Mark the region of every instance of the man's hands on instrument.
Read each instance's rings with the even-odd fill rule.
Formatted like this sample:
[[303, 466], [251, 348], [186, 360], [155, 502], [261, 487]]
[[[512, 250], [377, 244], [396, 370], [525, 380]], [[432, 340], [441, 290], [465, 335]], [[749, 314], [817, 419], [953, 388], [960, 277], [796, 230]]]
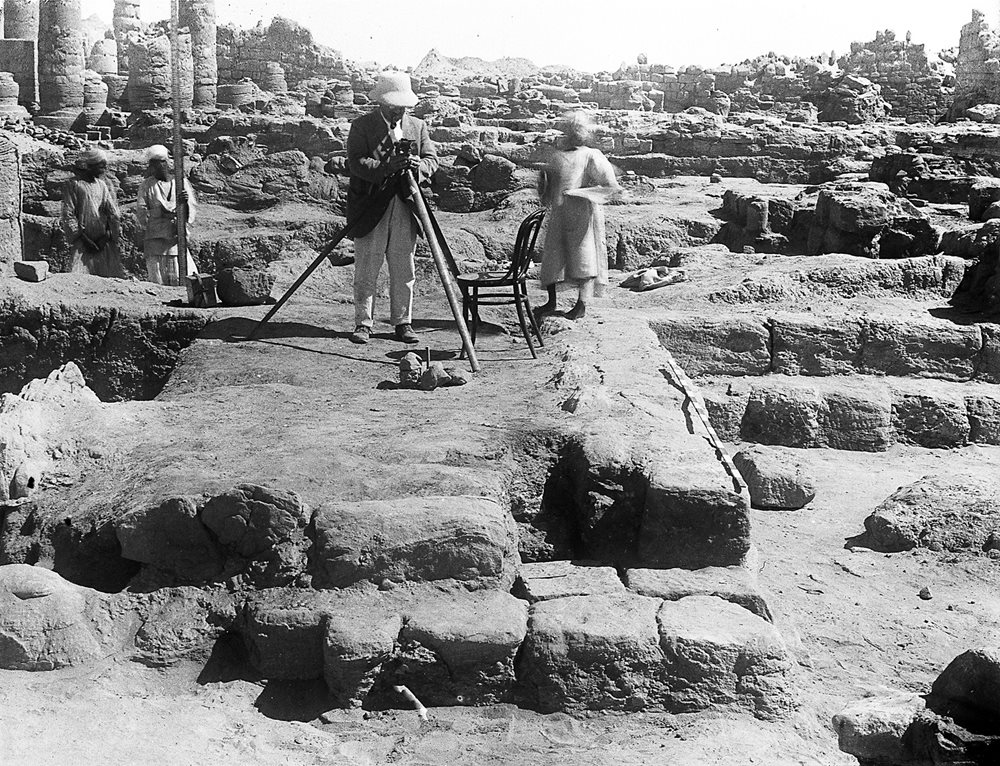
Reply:
[[389, 169], [391, 173], [396, 173], [405, 170], [417, 170], [420, 165], [420, 158], [414, 155], [406, 155], [392, 154], [389, 159]]

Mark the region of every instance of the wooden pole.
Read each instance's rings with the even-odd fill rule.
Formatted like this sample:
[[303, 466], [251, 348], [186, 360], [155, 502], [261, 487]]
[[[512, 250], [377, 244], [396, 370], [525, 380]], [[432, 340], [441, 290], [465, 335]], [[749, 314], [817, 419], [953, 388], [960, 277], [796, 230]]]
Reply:
[[179, 36], [179, 0], [171, 0], [171, 52], [172, 86], [173, 136], [173, 152], [176, 205], [177, 244], [178, 254], [178, 275], [181, 286], [186, 286], [187, 268], [187, 211], [185, 205], [181, 203], [181, 196], [185, 189], [184, 178], [184, 153], [181, 128], [181, 85], [180, 78], [181, 70]]
[[437, 237], [421, 192], [412, 171], [406, 171], [406, 177], [415, 206], [443, 286], [460, 334], [471, 368], [474, 373], [479, 371], [480, 367], [470, 335], [462, 314], [460, 299], [449, 268]]

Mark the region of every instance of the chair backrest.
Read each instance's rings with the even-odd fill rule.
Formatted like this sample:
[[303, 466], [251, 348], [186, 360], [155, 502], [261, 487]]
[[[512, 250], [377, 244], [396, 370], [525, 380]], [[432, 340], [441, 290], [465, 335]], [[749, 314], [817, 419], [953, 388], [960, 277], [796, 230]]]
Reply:
[[530, 266], [535, 245], [545, 213], [545, 209], [540, 209], [527, 216], [520, 225], [517, 234], [508, 277], [513, 280], [524, 280]]

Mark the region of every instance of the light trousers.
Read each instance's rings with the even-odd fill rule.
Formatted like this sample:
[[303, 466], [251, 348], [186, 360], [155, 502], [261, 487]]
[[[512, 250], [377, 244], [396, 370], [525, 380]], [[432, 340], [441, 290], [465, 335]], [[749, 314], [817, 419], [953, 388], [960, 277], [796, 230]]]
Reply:
[[390, 320], [393, 325], [410, 324], [412, 320], [413, 289], [415, 281], [414, 256], [418, 231], [416, 224], [406, 204], [397, 196], [392, 199], [387, 210], [373, 231], [355, 240], [354, 300], [355, 308], [355, 326], [373, 327], [373, 304], [379, 275], [383, 261], [387, 262], [389, 275], [390, 309]]

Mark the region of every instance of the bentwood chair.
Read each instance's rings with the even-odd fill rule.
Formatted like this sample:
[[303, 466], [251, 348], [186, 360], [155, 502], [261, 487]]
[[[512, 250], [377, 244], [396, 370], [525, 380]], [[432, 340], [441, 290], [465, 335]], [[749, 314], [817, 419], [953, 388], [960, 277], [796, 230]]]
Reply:
[[489, 271], [459, 274], [456, 279], [463, 295], [463, 315], [470, 328], [471, 341], [475, 344], [477, 328], [481, 320], [479, 310], [480, 305], [515, 305], [520, 327], [533, 358], [537, 357], [531, 333], [537, 338], [539, 347], [544, 345], [536, 320], [532, 311], [526, 289], [526, 279], [535, 245], [544, 216], [544, 210], [539, 210], [527, 216], [519, 227], [509, 268], [505, 271]]

